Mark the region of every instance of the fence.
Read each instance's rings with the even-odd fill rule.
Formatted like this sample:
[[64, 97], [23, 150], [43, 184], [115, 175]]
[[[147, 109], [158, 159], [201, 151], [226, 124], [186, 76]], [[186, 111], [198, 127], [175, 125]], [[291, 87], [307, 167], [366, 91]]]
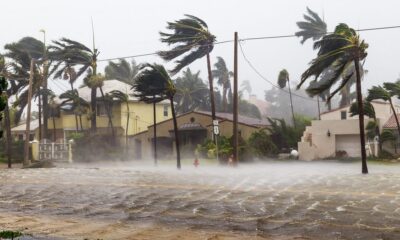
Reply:
[[43, 160], [64, 161], [68, 161], [69, 157], [69, 144], [62, 141], [51, 142], [50, 140], [44, 139], [39, 142], [39, 160]]

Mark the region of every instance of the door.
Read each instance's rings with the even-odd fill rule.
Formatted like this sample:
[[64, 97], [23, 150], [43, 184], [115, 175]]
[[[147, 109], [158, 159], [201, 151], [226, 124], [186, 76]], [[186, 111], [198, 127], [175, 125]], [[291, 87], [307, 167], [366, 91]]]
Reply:
[[355, 135], [336, 135], [336, 154], [340, 151], [344, 151], [346, 152], [348, 157], [360, 157], [361, 155], [361, 150], [360, 139], [359, 135], [353, 134]]

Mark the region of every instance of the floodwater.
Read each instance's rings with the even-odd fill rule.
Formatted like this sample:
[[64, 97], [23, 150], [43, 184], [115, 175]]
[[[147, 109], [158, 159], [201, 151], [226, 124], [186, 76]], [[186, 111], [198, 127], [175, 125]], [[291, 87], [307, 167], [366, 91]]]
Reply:
[[63, 168], [41, 169], [16, 169], [0, 171], [0, 228], [20, 230], [50, 239], [206, 239], [379, 239], [385, 240], [400, 239], [400, 165], [392, 164], [369, 164], [371, 174], [365, 175], [360, 174], [361, 164], [357, 163], [320, 162], [316, 163], [296, 162], [270, 162], [265, 164], [241, 165], [237, 168], [219, 167], [201, 167], [185, 166], [180, 172], [172, 167], [128, 166], [70, 166]]

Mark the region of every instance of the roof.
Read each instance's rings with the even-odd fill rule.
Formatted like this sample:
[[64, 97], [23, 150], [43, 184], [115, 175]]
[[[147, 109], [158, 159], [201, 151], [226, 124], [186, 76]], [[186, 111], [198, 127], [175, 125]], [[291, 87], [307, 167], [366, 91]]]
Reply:
[[177, 128], [180, 130], [186, 131], [193, 130], [201, 130], [206, 129], [200, 125], [202, 124], [196, 123], [185, 123], [181, 125]]
[[[112, 91], [117, 90], [121, 91], [121, 92], [129, 94], [129, 93], [133, 93], [132, 87], [128, 84], [118, 80], [105, 80], [102, 87], [104, 94], [109, 93]], [[79, 88], [77, 89], [80, 97], [87, 101], [88, 102], [90, 102], [91, 98], [91, 88], [90, 88], [86, 86], [85, 87]], [[129, 100], [134, 101], [138, 101], [138, 99], [137, 98], [130, 95], [129, 96]], [[99, 88], [97, 88], [97, 96], [100, 97], [101, 93]]]
[[269, 109], [271, 105], [272, 104], [264, 100], [260, 99], [257, 98], [256, 95], [250, 95], [248, 101], [250, 103], [255, 105], [259, 110], [262, 116], [266, 116], [268, 113], [268, 109]]
[[[383, 128], [386, 128], [393, 129], [397, 128], [397, 124], [396, 121], [395, 116], [393, 113], [392, 115], [386, 122], [383, 126]], [[400, 119], [400, 113], [397, 113], [397, 118]]]
[[[39, 126], [39, 119], [34, 119], [36, 120], [31, 120], [30, 123], [30, 131], [32, 131], [36, 130]], [[26, 123], [23, 123], [15, 127], [11, 128], [12, 133], [13, 132], [20, 131], [25, 131], [26, 129]]]
[[[271, 124], [265, 119], [258, 119], [245, 116], [241, 115], [239, 115], [238, 118], [238, 123], [246, 125], [255, 126], [268, 126]], [[216, 117], [220, 119], [221, 120], [233, 121], [233, 114], [231, 113], [226, 113], [216, 112]], [[203, 111], [195, 111], [193, 112], [198, 113], [206, 115], [211, 116], [211, 112]]]

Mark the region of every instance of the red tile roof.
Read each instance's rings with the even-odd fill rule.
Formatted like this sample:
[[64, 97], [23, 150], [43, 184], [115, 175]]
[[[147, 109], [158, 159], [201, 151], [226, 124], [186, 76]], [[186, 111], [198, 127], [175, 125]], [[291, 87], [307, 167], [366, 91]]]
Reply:
[[[395, 116], [393, 113], [392, 115], [383, 126], [383, 128], [387, 128], [391, 129], [393, 128], [397, 128], [396, 119], [395, 121]], [[397, 113], [397, 117], [400, 121], [400, 113]]]

